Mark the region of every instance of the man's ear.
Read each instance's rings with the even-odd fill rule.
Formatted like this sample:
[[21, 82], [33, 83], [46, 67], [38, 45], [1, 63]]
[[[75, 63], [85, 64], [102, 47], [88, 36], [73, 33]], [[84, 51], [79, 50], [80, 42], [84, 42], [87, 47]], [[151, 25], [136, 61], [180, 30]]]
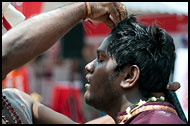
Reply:
[[120, 85], [122, 88], [129, 88], [133, 87], [136, 83], [139, 77], [140, 73], [139, 67], [137, 65], [133, 65], [129, 67], [127, 67], [122, 71], [124, 72], [124, 76], [122, 81]]

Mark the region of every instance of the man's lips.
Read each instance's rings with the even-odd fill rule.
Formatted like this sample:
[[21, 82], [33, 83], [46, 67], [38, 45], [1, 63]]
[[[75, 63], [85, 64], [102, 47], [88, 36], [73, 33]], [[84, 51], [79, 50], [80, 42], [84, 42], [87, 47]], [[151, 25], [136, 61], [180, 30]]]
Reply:
[[86, 85], [85, 83], [85, 88], [88, 90], [90, 88], [90, 84], [88, 82]]
[[90, 82], [90, 75], [88, 74], [87, 73], [86, 78], [88, 82], [89, 84]]
[[85, 88], [88, 90], [89, 89], [91, 85], [90, 78], [90, 74], [88, 74], [87, 73], [86, 78], [88, 82], [88, 83], [85, 84]]

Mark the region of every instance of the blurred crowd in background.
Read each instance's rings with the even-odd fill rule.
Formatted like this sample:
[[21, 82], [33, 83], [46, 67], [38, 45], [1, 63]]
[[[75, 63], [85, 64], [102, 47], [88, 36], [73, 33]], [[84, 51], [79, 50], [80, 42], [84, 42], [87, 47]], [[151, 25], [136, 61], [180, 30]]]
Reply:
[[[86, 64], [96, 58], [96, 50], [102, 41], [110, 32], [110, 30], [103, 23], [97, 22], [90, 23], [81, 21], [70, 31], [64, 36], [52, 47], [49, 50], [32, 60], [27, 64], [22, 67], [10, 72], [6, 79], [3, 82], [2, 88], [12, 87], [17, 88], [33, 96], [37, 100], [43, 104], [50, 107], [56, 111], [64, 114], [77, 122], [83, 123], [106, 114], [97, 110], [96, 110], [84, 102], [83, 95], [85, 91], [85, 85], [87, 81], [85, 77], [86, 72], [84, 68]], [[188, 13], [178, 11], [178, 8], [174, 9], [173, 3], [168, 4], [160, 2], [156, 3], [149, 2], [154, 6], [157, 5], [157, 9], [155, 6], [153, 11], [151, 10], [151, 6], [145, 2], [132, 4], [134, 2], [126, 3], [128, 8], [129, 14], [142, 14], [137, 16], [137, 20], [147, 25], [152, 25], [155, 23], [166, 30], [173, 37], [176, 48], [176, 52], [177, 54], [174, 71], [173, 70], [171, 81], [179, 81], [182, 87], [176, 92], [186, 115], [188, 115]], [[12, 2], [13, 5], [25, 15], [26, 19], [37, 14], [43, 13], [71, 3], [67, 2]]]

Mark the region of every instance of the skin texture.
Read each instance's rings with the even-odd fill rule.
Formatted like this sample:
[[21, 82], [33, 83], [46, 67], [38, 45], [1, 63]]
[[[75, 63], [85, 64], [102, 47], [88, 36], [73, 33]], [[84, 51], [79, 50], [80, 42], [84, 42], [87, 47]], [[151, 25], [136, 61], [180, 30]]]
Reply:
[[[97, 58], [90, 63], [86, 66], [86, 70], [87, 70], [89, 74], [86, 75], [86, 77], [90, 85], [88, 84], [84, 86], [88, 89], [87, 90], [84, 96], [87, 103], [93, 106], [98, 109], [103, 110], [107, 105], [108, 104], [104, 104], [111, 100], [112, 102], [112, 98], [114, 98], [118, 97], [118, 95], [114, 96], [111, 95], [115, 94], [117, 93], [113, 93], [118, 90], [115, 88], [114, 87], [118, 85], [112, 85], [112, 81], [113, 81], [111, 77], [112, 76], [112, 72], [114, 69], [116, 65], [115, 61], [114, 61], [106, 55], [105, 49], [107, 45], [105, 44], [107, 43], [103, 42], [97, 51]], [[110, 95], [113, 97], [108, 97], [106, 96], [111, 96]], [[117, 81], [116, 79], [114, 82]], [[96, 92], [98, 91], [99, 93]]]

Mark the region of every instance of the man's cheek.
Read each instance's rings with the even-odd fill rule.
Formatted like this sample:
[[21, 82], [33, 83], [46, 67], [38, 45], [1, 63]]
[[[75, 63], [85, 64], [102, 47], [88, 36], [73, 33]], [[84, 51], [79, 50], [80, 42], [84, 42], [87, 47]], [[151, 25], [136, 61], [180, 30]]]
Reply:
[[100, 69], [98, 70], [94, 73], [93, 84], [91, 85], [97, 88], [101, 88], [105, 86], [108, 81], [108, 73], [105, 72], [105, 69]]
[[116, 61], [111, 59], [111, 57], [105, 65], [105, 70], [110, 73], [111, 71], [112, 73], [117, 65]]

